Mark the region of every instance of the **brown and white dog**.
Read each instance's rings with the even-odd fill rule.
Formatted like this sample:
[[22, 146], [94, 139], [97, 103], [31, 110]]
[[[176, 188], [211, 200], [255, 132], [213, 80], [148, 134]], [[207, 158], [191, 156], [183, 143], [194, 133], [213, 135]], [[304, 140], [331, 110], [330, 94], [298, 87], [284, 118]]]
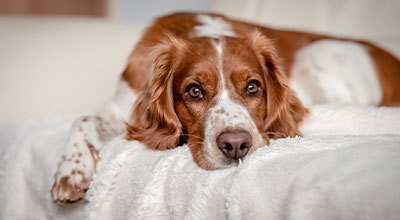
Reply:
[[151, 149], [164, 150], [174, 148], [186, 142], [193, 155], [194, 161], [202, 168], [211, 170], [231, 166], [260, 147], [268, 145], [270, 139], [300, 135], [299, 126], [308, 112], [305, 106], [321, 103], [328, 103], [362, 105], [400, 105], [400, 62], [393, 56], [370, 43], [348, 40], [313, 34], [272, 29], [238, 21], [216, 14], [177, 13], [159, 18], [148, 28], [130, 56], [128, 65], [122, 76], [119, 88], [115, 97], [104, 110], [96, 115], [83, 117], [77, 120], [73, 127], [58, 169], [52, 191], [53, 200], [59, 202], [74, 202], [83, 198], [99, 159], [98, 152], [105, 142], [116, 136], [125, 132], [127, 140], [138, 140]]

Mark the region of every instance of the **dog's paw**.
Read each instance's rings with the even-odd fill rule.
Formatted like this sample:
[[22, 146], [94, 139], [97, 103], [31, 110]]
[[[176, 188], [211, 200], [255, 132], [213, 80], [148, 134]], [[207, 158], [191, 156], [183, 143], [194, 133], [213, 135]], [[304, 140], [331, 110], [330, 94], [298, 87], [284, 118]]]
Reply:
[[96, 128], [96, 124], [92, 121], [96, 119], [92, 117], [84, 117], [77, 121], [73, 128], [70, 136], [66, 145], [64, 154], [61, 157], [55, 177], [55, 181], [51, 190], [51, 194], [53, 201], [61, 203], [72, 203], [83, 199], [90, 183], [91, 178], [95, 171], [97, 162], [99, 161], [99, 157], [97, 149], [93, 143], [97, 144], [101, 143], [97, 139]]
[[95, 160], [91, 154], [89, 149], [85, 149], [77, 153], [67, 154], [67, 156], [62, 156], [60, 165], [55, 176], [55, 180], [51, 192], [52, 198], [54, 202], [65, 203], [72, 203], [81, 200], [85, 197], [85, 193], [89, 187], [92, 175], [94, 174], [96, 163], [95, 165]]
[[90, 180], [84, 176], [82, 172], [76, 171], [69, 176], [64, 176], [56, 180], [53, 185], [51, 192], [53, 201], [61, 203], [73, 203], [81, 200], [85, 198], [85, 193], [89, 187]]

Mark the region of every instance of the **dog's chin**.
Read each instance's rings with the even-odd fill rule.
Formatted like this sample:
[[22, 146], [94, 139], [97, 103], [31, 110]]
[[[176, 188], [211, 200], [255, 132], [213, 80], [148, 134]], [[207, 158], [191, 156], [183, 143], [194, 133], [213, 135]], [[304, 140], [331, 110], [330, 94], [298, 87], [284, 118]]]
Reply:
[[202, 163], [198, 163], [199, 166], [204, 169], [209, 170], [217, 170], [224, 169], [236, 166], [240, 163], [239, 162], [238, 160], [229, 159], [228, 158], [221, 160], [217, 161], [214, 159], [206, 159], [207, 162]]
[[188, 145], [192, 153], [194, 160], [198, 166], [206, 170], [213, 170], [224, 169], [237, 166], [244, 160], [249, 156], [255, 152], [259, 148], [265, 146], [265, 142], [261, 140], [257, 142], [257, 146], [253, 146], [245, 157], [240, 159], [234, 159], [226, 157], [219, 149], [218, 150], [216, 144], [208, 146], [201, 144], [203, 143], [199, 143], [191, 144], [189, 141]]
[[239, 160], [235, 160], [230, 158], [225, 157], [222, 153], [223, 152], [214, 152], [214, 154], [212, 154], [212, 157], [209, 153], [202, 151], [204, 150], [200, 150], [198, 154], [197, 159], [195, 156], [195, 160], [199, 167], [200, 167], [206, 170], [216, 170], [223, 169], [236, 166], [240, 163]]

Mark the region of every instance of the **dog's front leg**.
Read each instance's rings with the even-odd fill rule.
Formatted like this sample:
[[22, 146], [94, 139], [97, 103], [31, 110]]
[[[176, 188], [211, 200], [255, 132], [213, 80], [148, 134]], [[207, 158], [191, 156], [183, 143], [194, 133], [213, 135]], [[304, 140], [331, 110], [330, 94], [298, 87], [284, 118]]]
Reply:
[[[99, 155], [98, 153], [102, 145], [112, 136], [122, 133], [121, 127], [123, 123], [118, 121], [110, 122], [111, 119], [103, 116], [85, 116], [78, 119], [74, 124], [69, 138], [65, 147], [64, 153], [61, 158], [57, 172], [55, 176], [55, 181], [52, 188], [52, 196], [54, 201], [59, 202], [74, 202], [84, 198], [85, 192], [89, 186], [91, 178], [95, 171], [96, 165], [99, 159]], [[108, 124], [113, 123], [114, 128]]]
[[99, 160], [99, 151], [104, 144], [113, 138], [125, 132], [125, 122], [129, 117], [132, 105], [135, 100], [135, 96], [133, 90], [125, 83], [121, 82], [117, 92], [112, 101], [103, 111], [96, 115], [80, 117], [74, 124], [59, 163], [54, 182], [51, 191], [53, 202], [70, 203], [78, 201], [84, 198], [85, 193], [89, 186], [92, 177], [95, 172], [97, 163]]

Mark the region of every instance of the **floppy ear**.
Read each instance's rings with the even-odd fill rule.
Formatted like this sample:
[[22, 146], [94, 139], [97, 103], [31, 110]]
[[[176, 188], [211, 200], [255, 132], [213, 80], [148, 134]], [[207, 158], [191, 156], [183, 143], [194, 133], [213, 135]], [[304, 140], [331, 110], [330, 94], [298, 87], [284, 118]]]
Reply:
[[305, 116], [307, 115], [308, 111], [302, 104], [288, 84], [288, 79], [281, 66], [281, 62], [278, 56], [273, 42], [264, 36], [261, 32], [257, 30], [250, 34], [248, 39], [256, 53], [258, 54], [260, 61], [263, 65], [266, 84], [267, 112], [264, 119], [265, 123], [265, 130], [270, 138], [275, 138], [300, 135], [299, 126]]
[[172, 83], [174, 72], [174, 62], [180, 50], [185, 47], [185, 43], [170, 36], [167, 36], [166, 40], [158, 44], [152, 49], [151, 57], [153, 60], [153, 68], [150, 72], [151, 76], [148, 84], [140, 94], [135, 104], [133, 114], [131, 118], [131, 123], [127, 125], [127, 134], [126, 138], [129, 140], [137, 140], [143, 143], [149, 148], [163, 150], [176, 147], [179, 143], [182, 130], [182, 126], [175, 112], [173, 101], [172, 87]]

